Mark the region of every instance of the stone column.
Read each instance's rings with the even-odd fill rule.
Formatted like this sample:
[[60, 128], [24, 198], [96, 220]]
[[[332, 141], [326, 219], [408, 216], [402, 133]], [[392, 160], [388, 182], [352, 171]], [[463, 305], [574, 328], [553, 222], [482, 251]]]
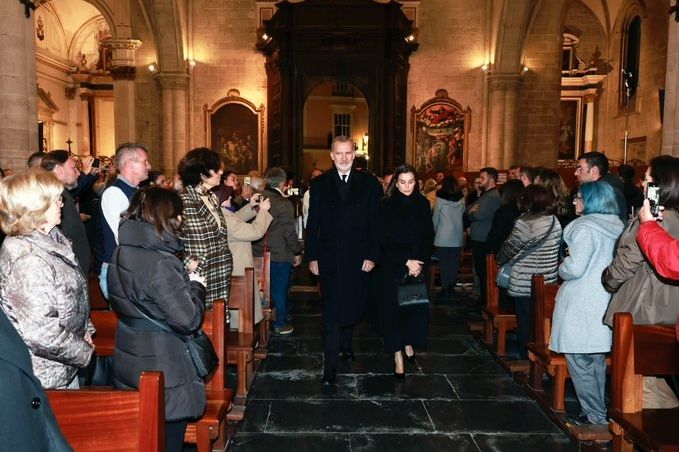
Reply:
[[188, 75], [184, 73], [161, 73], [157, 76], [161, 86], [162, 114], [162, 172], [167, 176], [175, 175], [177, 168], [177, 164], [181, 158], [187, 151], [187, 117], [186, 102], [188, 79]]
[[593, 151], [594, 130], [594, 111], [595, 105], [596, 95], [592, 94], [587, 94], [589, 95], [584, 96], [585, 106], [585, 119], [584, 142], [584, 149], [581, 153]]
[[674, 15], [670, 15], [669, 20], [667, 61], [666, 68], [665, 97], [661, 153], [675, 156], [679, 156], [679, 26], [674, 19]]
[[134, 81], [136, 76], [135, 53], [142, 43], [141, 41], [132, 39], [108, 39], [101, 43], [112, 51], [112, 67], [111, 72], [114, 82], [114, 105], [115, 139], [117, 145], [126, 142], [136, 142], [135, 91]]
[[0, 115], [0, 167], [16, 169], [24, 168], [29, 154], [38, 150], [38, 128], [36, 72], [34, 31], [35, 27], [33, 14], [26, 18], [24, 5], [16, 1], [0, 1], [0, 23], [4, 24], [0, 37]]
[[517, 94], [521, 76], [514, 74], [494, 74], [489, 77], [490, 99], [489, 152], [485, 164], [500, 169], [507, 169], [514, 161], [516, 142], [516, 118]]

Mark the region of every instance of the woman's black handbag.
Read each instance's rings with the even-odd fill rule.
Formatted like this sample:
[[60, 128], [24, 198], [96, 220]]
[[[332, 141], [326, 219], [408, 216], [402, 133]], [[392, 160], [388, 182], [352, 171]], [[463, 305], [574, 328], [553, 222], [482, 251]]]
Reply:
[[217, 367], [219, 360], [212, 343], [210, 339], [205, 332], [201, 328], [194, 336], [189, 338], [186, 342], [188, 351], [199, 375], [199, 376], [203, 378], [213, 371]]
[[397, 305], [401, 307], [429, 304], [429, 300], [427, 288], [424, 282], [419, 278], [410, 278], [407, 272], [401, 281], [396, 282], [397, 296]]

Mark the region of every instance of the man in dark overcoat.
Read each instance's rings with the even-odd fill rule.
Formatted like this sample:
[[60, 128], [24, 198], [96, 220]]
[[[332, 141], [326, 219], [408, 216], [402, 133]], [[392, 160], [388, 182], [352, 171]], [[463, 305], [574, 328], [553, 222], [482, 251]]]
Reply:
[[379, 182], [374, 176], [352, 168], [355, 152], [353, 143], [350, 138], [339, 136], [334, 139], [330, 155], [335, 167], [311, 181], [309, 214], [307, 222], [306, 255], [311, 273], [320, 276], [323, 307], [324, 364], [323, 386], [335, 385], [338, 356], [340, 351], [346, 359], [353, 360], [352, 341], [353, 327], [361, 318], [366, 307], [368, 290], [368, 274], [373, 268], [379, 255], [379, 208], [382, 192]]
[[2, 441], [0, 449], [9, 451], [42, 452], [67, 452], [72, 450], [60, 431], [46, 394], [40, 382], [34, 375], [28, 348], [7, 318], [4, 312], [0, 308], [0, 407], [0, 437]]

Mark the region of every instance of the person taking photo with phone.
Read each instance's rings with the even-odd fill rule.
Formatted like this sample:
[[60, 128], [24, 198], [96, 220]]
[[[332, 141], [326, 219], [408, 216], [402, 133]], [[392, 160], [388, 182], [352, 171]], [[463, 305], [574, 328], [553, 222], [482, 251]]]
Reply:
[[[614, 312], [631, 312], [635, 324], [674, 324], [679, 313], [679, 285], [658, 277], [648, 260], [642, 252], [636, 240], [640, 225], [639, 218], [634, 218], [621, 237], [613, 260], [603, 273], [602, 280], [606, 289], [613, 294], [609, 307], [604, 318], [604, 323], [612, 326]], [[644, 187], [647, 197], [652, 183], [659, 185], [659, 198], [657, 203], [664, 206], [662, 228], [675, 238], [679, 238], [679, 159], [668, 155], [664, 155], [652, 159], [644, 180]], [[644, 408], [670, 408], [679, 406], [679, 401], [663, 378], [644, 377]]]

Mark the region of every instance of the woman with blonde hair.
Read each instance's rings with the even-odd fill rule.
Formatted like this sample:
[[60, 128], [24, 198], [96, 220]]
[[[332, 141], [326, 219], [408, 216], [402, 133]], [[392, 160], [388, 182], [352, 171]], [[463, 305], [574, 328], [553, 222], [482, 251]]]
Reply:
[[435, 179], [430, 179], [425, 180], [422, 190], [422, 194], [426, 197], [430, 204], [431, 208], [433, 212], [436, 202], [437, 183]]
[[0, 181], [0, 225], [7, 236], [0, 250], [0, 306], [29, 349], [34, 372], [44, 388], [78, 388], [77, 371], [89, 363], [94, 349], [91, 338], [94, 328], [90, 321], [86, 282], [71, 247], [71, 243], [56, 226], [60, 223], [63, 185], [53, 174], [40, 169], [29, 169]]

